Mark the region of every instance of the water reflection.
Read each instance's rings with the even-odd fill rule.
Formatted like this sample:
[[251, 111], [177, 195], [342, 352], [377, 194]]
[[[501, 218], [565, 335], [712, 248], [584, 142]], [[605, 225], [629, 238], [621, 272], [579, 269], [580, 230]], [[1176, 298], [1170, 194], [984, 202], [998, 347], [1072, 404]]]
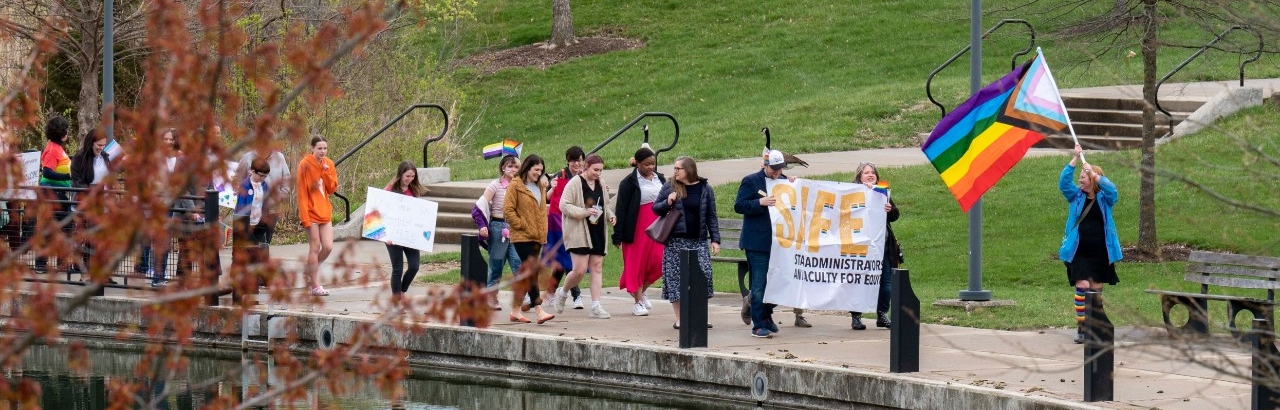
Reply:
[[[120, 344], [121, 349], [97, 347], [88, 350], [90, 367], [87, 377], [76, 374], [68, 369], [66, 348], [57, 346], [34, 346], [25, 354], [20, 368], [5, 369], [5, 377], [10, 380], [24, 379], [39, 382], [43, 392], [40, 403], [46, 409], [97, 410], [107, 408], [108, 401], [107, 388], [113, 382], [140, 382], [145, 388], [137, 394], [144, 400], [155, 400], [155, 408], [169, 410], [195, 410], [223, 396], [232, 395], [243, 401], [260, 391], [277, 386], [281, 381], [270, 358], [260, 355], [221, 351], [201, 351], [188, 355], [189, 363], [185, 370], [175, 377], [135, 377], [135, 368], [145, 356]], [[665, 395], [660, 392], [583, 386], [567, 387], [558, 382], [527, 376], [485, 375], [451, 372], [430, 371], [426, 376], [407, 379], [400, 383], [403, 398], [391, 402], [375, 384], [356, 382], [340, 395], [329, 394], [323, 381], [314, 384], [303, 401], [288, 403], [277, 401], [264, 408], [346, 409], [540, 409], [592, 409], [615, 410], [755, 408], [747, 404]], [[167, 374], [167, 369], [156, 369], [155, 375]]]

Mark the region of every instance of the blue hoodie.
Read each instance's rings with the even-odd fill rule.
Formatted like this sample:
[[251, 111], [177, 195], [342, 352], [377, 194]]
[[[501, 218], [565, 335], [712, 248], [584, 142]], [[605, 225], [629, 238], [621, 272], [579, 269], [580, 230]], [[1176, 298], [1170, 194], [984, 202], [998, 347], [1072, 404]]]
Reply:
[[[1087, 201], [1087, 196], [1085, 192], [1075, 185], [1073, 178], [1076, 167], [1068, 164], [1061, 173], [1059, 181], [1059, 188], [1069, 205], [1069, 213], [1064, 230], [1064, 237], [1059, 252], [1059, 257], [1062, 261], [1070, 263], [1073, 259], [1079, 244], [1079, 234], [1076, 221], [1080, 218]], [[1098, 200], [1095, 205], [1100, 207], [1104, 219], [1105, 239], [1109, 262], [1114, 263], [1123, 258], [1117, 232], [1112, 216], [1113, 208], [1118, 199], [1118, 192], [1115, 186], [1107, 177], [1101, 176], [1098, 181], [1099, 191], [1095, 196]]]

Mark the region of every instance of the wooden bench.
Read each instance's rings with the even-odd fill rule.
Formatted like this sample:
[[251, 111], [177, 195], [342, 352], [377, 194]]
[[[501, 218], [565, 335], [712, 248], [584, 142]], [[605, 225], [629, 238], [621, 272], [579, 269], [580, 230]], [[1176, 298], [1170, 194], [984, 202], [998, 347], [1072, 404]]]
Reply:
[[[1242, 332], [1234, 325], [1238, 312], [1250, 311], [1255, 319], [1264, 319], [1268, 329], [1274, 329], [1274, 318], [1275, 290], [1280, 288], [1280, 258], [1195, 251], [1189, 256], [1185, 280], [1201, 284], [1199, 293], [1152, 290], [1146, 292], [1160, 295], [1163, 319], [1170, 335], [1175, 337], [1186, 333], [1204, 335], [1209, 334], [1208, 300], [1226, 301], [1228, 305], [1227, 326], [1235, 338], [1242, 338]], [[1266, 289], [1266, 299], [1208, 293], [1210, 285], [1227, 288], [1248, 289]], [[1170, 319], [1171, 308], [1177, 305], [1183, 305], [1188, 310], [1188, 322], [1181, 326], [1174, 326]]]
[[[720, 232], [721, 240], [720, 246], [722, 251], [727, 250], [741, 251], [739, 244], [739, 240], [741, 236], [743, 220], [739, 219], [724, 219], [722, 218], [718, 220]], [[741, 296], [747, 296], [749, 293], [749, 266], [745, 257], [717, 256], [712, 256], [710, 261], [715, 262], [735, 263], [737, 267], [738, 282]]]

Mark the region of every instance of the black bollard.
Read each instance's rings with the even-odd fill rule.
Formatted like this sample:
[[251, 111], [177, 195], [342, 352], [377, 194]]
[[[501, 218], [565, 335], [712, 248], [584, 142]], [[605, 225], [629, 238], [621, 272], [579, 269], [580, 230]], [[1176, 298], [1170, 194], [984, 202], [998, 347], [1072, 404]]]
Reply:
[[920, 302], [915, 294], [910, 282], [909, 269], [896, 269], [892, 269], [891, 309], [893, 322], [890, 330], [890, 371], [895, 373], [919, 372], [920, 323], [919, 319], [920, 307]]
[[1088, 291], [1085, 296], [1086, 300], [1086, 319], [1084, 328], [1086, 339], [1084, 347], [1084, 402], [1112, 401], [1114, 389], [1114, 328], [1102, 307], [1100, 292]]
[[[202, 276], [211, 284], [216, 287], [220, 280], [221, 273], [221, 263], [219, 251], [223, 243], [222, 230], [220, 229], [219, 218], [218, 192], [212, 189], [205, 189], [203, 209], [205, 219], [206, 241], [203, 245], [207, 253], [202, 256], [205, 260], [201, 272]], [[220, 293], [212, 293], [206, 297], [209, 306], [218, 306]]]
[[1280, 354], [1275, 345], [1275, 335], [1267, 319], [1255, 318], [1252, 324], [1252, 330], [1248, 337], [1253, 348], [1252, 367], [1251, 410], [1275, 410], [1280, 409], [1280, 394], [1273, 387], [1276, 383], [1280, 383], [1278, 368], [1280, 364]]
[[[460, 272], [462, 281], [466, 288], [476, 290], [482, 289], [487, 286], [488, 276], [487, 259], [481, 254], [478, 237], [473, 234], [463, 234], [460, 241], [461, 251]], [[475, 321], [470, 318], [463, 318], [460, 322], [461, 326], [475, 327]], [[464, 291], [462, 300], [470, 300], [472, 291]], [[482, 309], [488, 309], [487, 305]]]
[[707, 279], [701, 270], [694, 250], [680, 250], [680, 264], [681, 285], [679, 290], [680, 294], [680, 313], [679, 348], [686, 348], [707, 347]]

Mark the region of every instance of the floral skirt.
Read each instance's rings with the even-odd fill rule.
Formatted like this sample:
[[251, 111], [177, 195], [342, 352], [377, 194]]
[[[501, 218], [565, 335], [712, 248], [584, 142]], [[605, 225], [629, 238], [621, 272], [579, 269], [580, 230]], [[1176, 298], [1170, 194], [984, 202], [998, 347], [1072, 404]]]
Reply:
[[673, 237], [668, 239], [662, 258], [663, 286], [662, 295], [664, 299], [673, 302], [678, 302], [680, 298], [681, 279], [680, 274], [680, 251], [686, 249], [695, 251], [697, 262], [696, 271], [701, 271], [705, 275], [707, 283], [707, 297], [711, 298], [714, 292], [709, 247], [707, 241]]

